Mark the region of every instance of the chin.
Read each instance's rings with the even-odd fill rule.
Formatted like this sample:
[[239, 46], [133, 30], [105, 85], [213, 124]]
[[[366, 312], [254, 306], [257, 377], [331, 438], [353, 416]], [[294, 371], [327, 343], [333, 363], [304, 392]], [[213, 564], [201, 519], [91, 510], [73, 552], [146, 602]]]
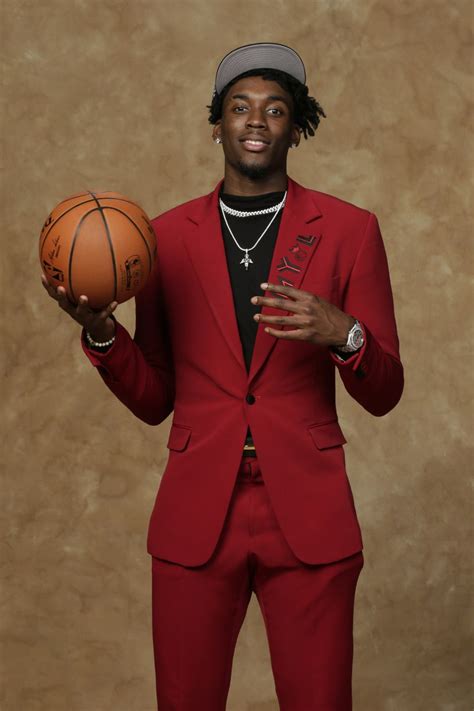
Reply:
[[246, 177], [250, 178], [255, 180], [262, 179], [268, 176], [271, 171], [269, 164], [249, 163], [239, 160], [237, 164], [237, 167], [240, 173]]

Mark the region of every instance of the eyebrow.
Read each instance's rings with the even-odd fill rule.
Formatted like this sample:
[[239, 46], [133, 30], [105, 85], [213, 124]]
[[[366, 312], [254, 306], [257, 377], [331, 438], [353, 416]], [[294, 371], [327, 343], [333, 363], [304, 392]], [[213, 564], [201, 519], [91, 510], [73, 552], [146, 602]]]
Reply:
[[[287, 105], [288, 105], [288, 101], [284, 96], [280, 95], [270, 95], [266, 97], [268, 101], [281, 101]], [[231, 97], [231, 99], [241, 99], [248, 100], [250, 96], [243, 94], [236, 94]]]

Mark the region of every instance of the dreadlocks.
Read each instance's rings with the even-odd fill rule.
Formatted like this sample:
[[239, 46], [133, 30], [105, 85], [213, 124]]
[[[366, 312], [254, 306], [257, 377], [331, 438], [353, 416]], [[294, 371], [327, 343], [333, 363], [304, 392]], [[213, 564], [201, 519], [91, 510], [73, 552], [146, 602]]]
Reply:
[[206, 107], [211, 111], [208, 119], [209, 123], [214, 124], [221, 118], [224, 98], [230, 87], [242, 78], [249, 76], [260, 76], [264, 79], [275, 81], [293, 97], [293, 103], [294, 121], [300, 128], [306, 140], [308, 134], [313, 137], [320, 121], [320, 116], [327, 117], [323, 109], [315, 99], [308, 95], [308, 88], [296, 79], [283, 71], [271, 69], [252, 69], [241, 74], [229, 82], [223, 89], [220, 94], [214, 93], [211, 104]]

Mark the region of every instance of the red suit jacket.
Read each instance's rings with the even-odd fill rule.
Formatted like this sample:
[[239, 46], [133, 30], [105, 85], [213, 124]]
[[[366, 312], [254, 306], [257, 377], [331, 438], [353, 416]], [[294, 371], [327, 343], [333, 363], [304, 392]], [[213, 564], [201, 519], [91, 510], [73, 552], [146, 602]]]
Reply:
[[[363, 549], [362, 538], [345, 466], [344, 435], [338, 422], [335, 401], [335, 372], [337, 368], [348, 392], [367, 412], [381, 417], [393, 409], [401, 397], [404, 381], [387, 259], [376, 215], [335, 197], [305, 188], [288, 178], [288, 193], [270, 268], [269, 283], [285, 283], [321, 296], [359, 320], [366, 334], [363, 348], [343, 363], [327, 346], [277, 339], [259, 327], [249, 374], [246, 369], [237, 325], [218, 211], [218, 193], [222, 180], [211, 193], [170, 210], [152, 221], [157, 240], [157, 258], [150, 278], [136, 298], [136, 329], [133, 339], [117, 320], [115, 342], [106, 354], [89, 351], [82, 330], [82, 348], [112, 393], [143, 422], [157, 426], [174, 410], [168, 443], [169, 457], [160, 482], [148, 529], [147, 550], [152, 555], [190, 566], [202, 565], [211, 557], [221, 532], [236, 478], [248, 425], [251, 430], [271, 503], [289, 547], [302, 562], [314, 564], [335, 561]], [[281, 315], [283, 311], [263, 306], [262, 313]]]

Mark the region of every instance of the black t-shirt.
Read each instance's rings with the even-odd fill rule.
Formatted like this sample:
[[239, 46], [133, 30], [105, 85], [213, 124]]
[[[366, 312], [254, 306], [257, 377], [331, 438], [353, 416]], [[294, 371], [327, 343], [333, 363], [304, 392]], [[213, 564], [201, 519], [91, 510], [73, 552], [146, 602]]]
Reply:
[[[227, 222], [241, 248], [251, 248], [274, 217], [273, 222], [254, 249], [248, 252], [248, 256], [252, 261], [246, 270], [245, 264], [241, 263], [245, 256], [245, 252], [239, 249], [230, 234], [219, 206], [221, 225], [239, 332], [246, 366], [249, 369], [258, 327], [263, 328], [253, 318], [254, 314], [260, 312], [261, 306], [250, 303], [250, 297], [263, 294], [260, 284], [268, 280], [271, 262], [284, 206], [276, 214], [271, 213], [249, 217], [237, 217], [226, 213]], [[258, 210], [276, 205], [283, 199], [284, 191], [254, 196], [240, 196], [221, 193], [220, 196], [226, 205], [236, 210], [251, 211]]]
[[[252, 247], [273, 218], [271, 224], [254, 249], [248, 252], [248, 256], [252, 261], [247, 270], [242, 262], [246, 253], [238, 248], [227, 227], [220, 206], [219, 211], [229, 274], [230, 278], [237, 321], [247, 372], [249, 369], [258, 327], [263, 328], [253, 318], [254, 314], [260, 312], [261, 306], [252, 304], [250, 300], [252, 296], [264, 294], [259, 284], [268, 280], [272, 258], [284, 205], [278, 212], [248, 217], [237, 217], [226, 213], [227, 221], [239, 245], [244, 249]], [[254, 196], [238, 196], [221, 192], [220, 196], [226, 205], [237, 210], [249, 211], [260, 210], [280, 203], [284, 195], [284, 191]], [[253, 440], [250, 429], [248, 427], [246, 439], [248, 444]]]

